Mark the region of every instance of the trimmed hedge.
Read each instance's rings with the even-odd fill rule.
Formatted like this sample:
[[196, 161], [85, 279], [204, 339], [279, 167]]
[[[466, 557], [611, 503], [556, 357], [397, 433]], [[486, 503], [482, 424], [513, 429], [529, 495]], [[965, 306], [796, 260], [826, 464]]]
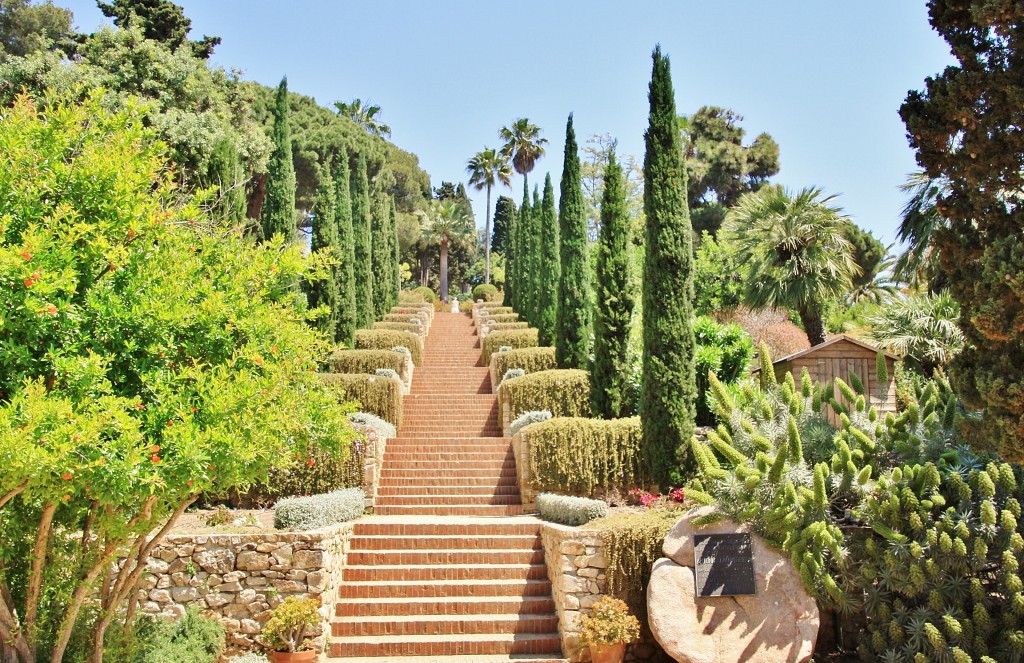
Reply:
[[523, 368], [527, 374], [543, 371], [556, 369], [555, 348], [551, 347], [531, 347], [527, 348], [517, 349], [500, 353], [494, 355], [495, 375], [503, 376], [507, 370], [514, 368]]
[[384, 316], [383, 322], [409, 323], [413, 320], [419, 320], [421, 324], [426, 325], [429, 321], [429, 316], [425, 316], [417, 312], [409, 312], [407, 313], [389, 313]]
[[[499, 408], [503, 409], [507, 400], [511, 410], [509, 418], [513, 420], [524, 412], [548, 410], [556, 417], [590, 417], [590, 384], [588, 372], [576, 369], [563, 369], [537, 372], [502, 382], [499, 388]], [[499, 420], [504, 421], [504, 412], [500, 411]]]
[[438, 298], [435, 292], [430, 288], [426, 286], [420, 286], [411, 291], [422, 298], [422, 301], [432, 304], [436, 302]]
[[407, 361], [404, 356], [389, 349], [340, 350], [333, 353], [329, 359], [328, 363], [333, 373], [357, 374], [374, 374], [377, 369], [390, 369], [395, 371], [402, 379], [406, 379]]
[[642, 428], [639, 417], [611, 420], [561, 417], [533, 424], [524, 432], [528, 444], [533, 485], [538, 489], [555, 490], [589, 496], [598, 487], [647, 485], [650, 481], [641, 451]]
[[550, 493], [540, 493], [536, 499], [536, 506], [539, 517], [544, 520], [571, 526], [578, 526], [608, 515], [608, 505], [605, 501], [579, 497], [567, 496]]
[[480, 284], [472, 289], [472, 298], [474, 301], [481, 300], [488, 302], [493, 302], [500, 301], [503, 296], [493, 284]]
[[536, 347], [538, 343], [538, 330], [534, 328], [497, 331], [489, 334], [481, 340], [483, 359], [484, 365], [489, 365], [491, 355], [503, 346], [508, 346], [513, 348]]
[[296, 456], [291, 463], [283, 467], [270, 469], [267, 482], [256, 485], [249, 493], [248, 497], [259, 503], [266, 503], [283, 498], [305, 495], [325, 493], [341, 489], [361, 486], [366, 445], [364, 436], [360, 435], [353, 443], [351, 447], [342, 453], [334, 454], [326, 450], [312, 449], [303, 457]]
[[524, 321], [514, 321], [512, 322], [504, 322], [496, 323], [493, 325], [487, 325], [489, 334], [501, 331], [524, 329], [529, 329], [529, 323]]
[[406, 314], [413, 315], [422, 319], [424, 318], [428, 321], [432, 320], [435, 312], [432, 304], [424, 303], [404, 303], [391, 308], [390, 314]]
[[339, 392], [339, 401], [358, 401], [360, 410], [377, 416], [389, 422], [395, 426], [400, 428], [402, 416], [402, 384], [400, 380], [367, 374], [348, 374], [327, 373], [318, 375], [326, 384], [334, 386]]
[[381, 329], [364, 330], [356, 330], [355, 339], [355, 345], [357, 349], [375, 349], [390, 350], [396, 346], [404, 346], [410, 350], [415, 366], [422, 366], [422, 337], [411, 332], [395, 330]]
[[364, 513], [365, 495], [360, 488], [350, 488], [325, 494], [283, 499], [276, 504], [274, 510], [274, 526], [280, 530], [306, 530], [315, 529], [356, 519]]
[[403, 331], [415, 334], [422, 337], [426, 334], [426, 327], [421, 324], [417, 324], [402, 322], [391, 322], [385, 321], [373, 323], [373, 329], [389, 330], [398, 331]]
[[496, 323], [517, 322], [522, 321], [518, 313], [499, 313], [480, 317], [480, 324], [486, 324], [493, 319]]
[[482, 307], [478, 309], [478, 315], [481, 320], [485, 322], [489, 315], [514, 314], [516, 313], [512, 307], [504, 306], [490, 306], [488, 307]]

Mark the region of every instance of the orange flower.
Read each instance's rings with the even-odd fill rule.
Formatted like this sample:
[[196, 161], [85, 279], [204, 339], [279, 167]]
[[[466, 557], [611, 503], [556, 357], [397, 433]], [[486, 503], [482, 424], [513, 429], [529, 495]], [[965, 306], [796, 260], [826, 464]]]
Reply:
[[133, 230], [129, 229], [128, 233], [127, 234], [128, 238], [131, 239], [135, 237], [135, 234]]
[[31, 255], [29, 252], [25, 251], [26, 252], [21, 252], [19, 255], [26, 261], [32, 260], [31, 259]]
[[311, 467], [315, 465], [315, 460], [311, 458], [307, 460], [307, 465]]
[[66, 473], [62, 475], [62, 479], [66, 481], [69, 481], [73, 479], [73, 474], [69, 473]]
[[24, 280], [24, 284], [26, 288], [28, 288], [34, 286], [35, 282], [33, 279], [29, 278]]
[[161, 459], [158, 455], [155, 454], [151, 455], [150, 460], [154, 463], [158, 463], [162, 460]]
[[188, 487], [192, 487], [193, 486], [193, 482], [190, 480], [186, 482], [186, 484]]
[[64, 500], [66, 501], [70, 501], [71, 497], [71, 495], [69, 494], [65, 494], [64, 496]]
[[258, 365], [262, 365], [263, 361], [262, 357], [258, 356], [254, 357], [254, 362]]
[[150, 447], [151, 452], [155, 454], [156, 453], [160, 450], [160, 446], [156, 444], [155, 444]]
[[174, 420], [170, 420], [167, 422], [167, 426], [170, 427], [172, 427], [174, 422], [172, 421]]

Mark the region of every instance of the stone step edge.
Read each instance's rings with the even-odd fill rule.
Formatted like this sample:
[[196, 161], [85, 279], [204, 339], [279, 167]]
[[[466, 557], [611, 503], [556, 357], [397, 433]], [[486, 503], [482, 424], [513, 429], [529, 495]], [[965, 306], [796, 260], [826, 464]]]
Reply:
[[[501, 613], [487, 614], [427, 615], [400, 615], [401, 622], [439, 623], [450, 622], [477, 622], [496, 621], [509, 622], [532, 621], [549, 621], [557, 618], [554, 612], [547, 614], [505, 614]], [[331, 619], [332, 623], [340, 624], [345, 623], [394, 623], [398, 616], [392, 615], [368, 615], [366, 616], [336, 616]], [[459, 637], [471, 634], [458, 634]]]
[[[558, 639], [558, 632], [551, 633], [505, 633], [483, 634], [458, 634], [418, 635], [414, 636], [404, 635], [337, 636], [331, 636], [328, 642], [332, 644], [369, 644], [373, 645], [389, 643], [395, 643], [410, 644], [419, 642], [440, 643], [448, 643], [454, 641], [476, 641], [481, 642], [502, 641], [521, 642], [525, 640], [538, 640], [554, 638]], [[443, 659], [450, 660], [450, 656]]]
[[[425, 604], [448, 603], [508, 603], [517, 602], [521, 603], [534, 602], [552, 602], [553, 598], [549, 596], [537, 595], [525, 595], [523, 596], [453, 596], [431, 597], [403, 597], [377, 598], [373, 599], [373, 604], [402, 605], [412, 603]], [[365, 604], [368, 600], [361, 598], [340, 598], [335, 603], [340, 604]]]

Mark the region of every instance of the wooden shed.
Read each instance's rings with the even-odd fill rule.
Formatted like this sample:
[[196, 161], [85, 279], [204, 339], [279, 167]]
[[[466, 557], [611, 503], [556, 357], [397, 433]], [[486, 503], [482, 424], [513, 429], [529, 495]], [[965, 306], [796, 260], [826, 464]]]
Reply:
[[[855, 373], [861, 380], [869, 397], [870, 405], [874, 405], [881, 415], [896, 411], [896, 393], [894, 373], [895, 363], [900, 358], [872, 345], [844, 335], [837, 335], [824, 343], [783, 357], [773, 362], [777, 379], [782, 380], [787, 372], [792, 372], [797, 384], [805, 367], [814, 381], [819, 384], [831, 383], [836, 376], [850, 384], [850, 374]], [[880, 352], [885, 358], [888, 378], [885, 384], [880, 384], [877, 375], [877, 357]]]

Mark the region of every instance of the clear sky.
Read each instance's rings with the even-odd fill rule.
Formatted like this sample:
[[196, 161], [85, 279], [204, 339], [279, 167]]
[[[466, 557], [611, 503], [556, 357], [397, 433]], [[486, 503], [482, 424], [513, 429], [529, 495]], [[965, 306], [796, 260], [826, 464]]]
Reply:
[[[548, 155], [538, 163], [531, 180], [541, 181], [546, 171], [559, 181], [566, 116], [574, 111], [577, 136], [581, 143], [592, 133], [609, 132], [619, 140], [619, 151], [642, 159], [651, 50], [657, 42], [670, 57], [679, 113], [688, 114], [703, 105], [727, 106], [744, 116], [748, 139], [765, 130], [780, 143], [781, 171], [774, 181], [795, 188], [814, 185], [840, 195], [839, 202], [857, 223], [892, 242], [904, 198], [897, 187], [916, 165], [897, 111], [906, 94], [952, 61], [945, 43], [929, 28], [924, 0], [859, 0], [855, 2], [812, 0], [679, 0], [615, 2], [611, 0], [522, 0], [516, 3], [473, 0], [355, 2], [344, 0], [177, 0], [193, 22], [193, 39], [205, 33], [223, 37], [213, 62], [243, 71], [245, 78], [274, 86], [287, 74], [291, 90], [315, 97], [323, 105], [358, 97], [382, 106], [382, 120], [392, 126], [394, 143], [418, 155], [436, 187], [442, 180], [465, 181], [465, 161], [485, 145], [498, 147], [498, 128], [524, 116], [540, 126], [550, 141]], [[89, 32], [105, 20], [92, 0], [54, 0], [74, 11], [78, 28]], [[484, 194], [471, 191], [479, 225], [483, 226]], [[521, 180], [513, 180], [514, 198], [521, 198]]]

